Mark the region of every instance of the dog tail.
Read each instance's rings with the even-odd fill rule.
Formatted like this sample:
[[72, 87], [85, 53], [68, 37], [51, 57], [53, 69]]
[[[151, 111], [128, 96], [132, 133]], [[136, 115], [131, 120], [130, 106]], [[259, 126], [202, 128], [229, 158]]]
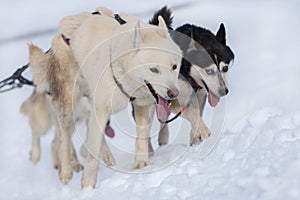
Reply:
[[172, 28], [173, 18], [171, 9], [166, 6], [165, 6], [159, 10], [158, 11], [154, 13], [153, 17], [150, 21], [149, 19], [149, 24], [156, 25], [160, 24], [159, 23], [158, 18], [158, 16], [160, 16], [164, 19], [166, 24], [168, 28], [169, 29], [173, 30]]
[[37, 85], [37, 89], [38, 91], [43, 92], [48, 91], [49, 86], [47, 83], [48, 78], [47, 75], [49, 73], [47, 73], [49, 66], [49, 62], [48, 64], [49, 59], [49, 55], [47, 52], [46, 54], [38, 47], [32, 44], [29, 44], [29, 60], [30, 66], [32, 73], [34, 83]]

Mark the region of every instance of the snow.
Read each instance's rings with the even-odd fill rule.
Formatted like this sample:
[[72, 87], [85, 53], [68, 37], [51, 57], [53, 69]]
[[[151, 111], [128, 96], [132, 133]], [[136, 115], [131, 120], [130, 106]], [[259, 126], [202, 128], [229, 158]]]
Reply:
[[[280, 1], [264, 1], [254, 0], [249, 2], [232, 0], [228, 1], [191, 1], [184, 3], [178, 0], [163, 2], [156, 0], [145, 3], [136, 0], [100, 2], [95, 0], [86, 1], [56, 0], [45, 2], [34, 0], [20, 1], [2, 0], [0, 11], [0, 22], [2, 28], [0, 32], [0, 79], [5, 78], [21, 65], [27, 63], [28, 54], [27, 43], [32, 42], [45, 50], [49, 48], [52, 36], [57, 31], [56, 26], [61, 17], [83, 11], [92, 11], [98, 6], [106, 6], [117, 12], [127, 12], [138, 16], [147, 21], [155, 10], [166, 4], [173, 7], [175, 26], [188, 22], [197, 24], [216, 32], [220, 23], [224, 22], [227, 32], [227, 41], [237, 57], [229, 75], [230, 93], [214, 110], [207, 106], [204, 114], [206, 123], [210, 125], [213, 135], [202, 144], [187, 148], [190, 125], [184, 120], [180, 119], [171, 124], [170, 145], [160, 148], [156, 144], [158, 124], [156, 123], [151, 132], [154, 147], [157, 151], [151, 159], [152, 165], [140, 171], [132, 171], [134, 144], [134, 128], [132, 119], [127, 119], [131, 114], [130, 108], [113, 117], [112, 124], [116, 129], [116, 138], [107, 140], [117, 158], [117, 164], [114, 169], [101, 165], [99, 170], [97, 187], [82, 191], [80, 187], [81, 173], [75, 173], [69, 185], [64, 186], [60, 183], [57, 173], [53, 168], [50, 153], [50, 146], [53, 135], [53, 130], [41, 139], [42, 155], [41, 160], [35, 167], [29, 160], [29, 152], [31, 141], [31, 135], [27, 118], [19, 114], [19, 108], [24, 99], [31, 94], [32, 88], [28, 87], [1, 94], [0, 139], [0, 199], [145, 199], [300, 199], [300, 95], [298, 91], [300, 68], [299, 62], [300, 42], [299, 14], [300, 4], [298, 0]], [[81, 124], [73, 139], [78, 151], [86, 128]], [[50, 34], [21, 38], [16, 37], [41, 30], [50, 30]], [[30, 71], [25, 74], [30, 77]]]

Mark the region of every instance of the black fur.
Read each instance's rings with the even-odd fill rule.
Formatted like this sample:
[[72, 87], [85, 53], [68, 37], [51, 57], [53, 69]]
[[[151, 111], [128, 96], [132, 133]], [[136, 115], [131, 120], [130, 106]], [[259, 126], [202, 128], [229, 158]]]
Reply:
[[158, 20], [158, 16], [160, 16], [164, 19], [166, 24], [168, 28], [169, 29], [173, 30], [172, 28], [173, 18], [171, 10], [165, 6], [162, 8], [154, 14], [152, 19], [150, 21], [149, 19], [149, 24], [156, 25], [160, 24], [159, 23]]
[[[223, 24], [222, 23], [218, 32], [219, 34], [217, 38], [211, 31], [210, 31], [201, 27], [189, 24], [185, 24], [185, 25], [179, 27], [174, 31], [185, 34], [193, 39], [207, 51], [211, 58], [215, 63], [218, 67], [218, 62], [221, 61], [228, 63], [233, 59], [234, 59], [234, 55], [230, 48], [224, 44], [226, 40], [225, 37], [225, 29]], [[180, 48], [185, 52], [188, 48], [189, 43], [183, 42], [178, 41], [175, 37], [174, 39], [177, 44], [180, 44]], [[215, 55], [217, 56], [217, 60], [216, 61]]]
[[[183, 51], [183, 55], [186, 59], [182, 59], [182, 65], [179, 73], [185, 73], [189, 74], [191, 65], [190, 61], [191, 62], [205, 68], [208, 63], [208, 59], [202, 60], [198, 64], [199, 59], [193, 59], [187, 58], [192, 57], [197, 58], [197, 56], [192, 56], [194, 53], [199, 55], [199, 48], [203, 47], [205, 51], [209, 54], [210, 62], [213, 61], [218, 67], [220, 60], [228, 64], [232, 60], [234, 59], [234, 55], [230, 48], [226, 44], [226, 34], [225, 27], [222, 22], [216, 35], [215, 35], [210, 31], [201, 27], [190, 24], [185, 24], [175, 29], [171, 34], [173, 39], [181, 49]], [[172, 25], [173, 19], [171, 10], [165, 6], [155, 13], [149, 23], [154, 25], [158, 25], [158, 17], [159, 15], [163, 17], [170, 30]], [[198, 45], [196, 45], [197, 48], [187, 53], [191, 39], [195, 40]], [[188, 54], [190, 55], [187, 57]]]
[[221, 23], [218, 31], [216, 35], [217, 40], [223, 44], [224, 45], [226, 45], [226, 38], [225, 27], [223, 23]]

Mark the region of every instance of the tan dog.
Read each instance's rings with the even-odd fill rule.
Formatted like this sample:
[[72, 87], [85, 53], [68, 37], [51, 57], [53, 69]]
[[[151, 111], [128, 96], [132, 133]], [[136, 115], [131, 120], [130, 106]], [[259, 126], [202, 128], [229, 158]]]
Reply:
[[[54, 124], [56, 128], [56, 133], [52, 143], [52, 156], [54, 168], [59, 169], [61, 175], [61, 165], [62, 155], [59, 147], [60, 129], [59, 122], [57, 119], [54, 100], [52, 91], [60, 92], [62, 88], [56, 85], [51, 87], [49, 83], [45, 80], [52, 78], [47, 76], [47, 73], [42, 70], [49, 69], [67, 72], [63, 68], [67, 66], [62, 62], [65, 61], [73, 67], [73, 72], [62, 74], [60, 81], [64, 84], [63, 79], [69, 77], [68, 84], [73, 83], [75, 80], [74, 73], [79, 69], [70, 52], [70, 50], [66, 45], [66, 40], [76, 29], [79, 26], [89, 17], [93, 15], [89, 13], [82, 13], [80, 14], [68, 17], [64, 22], [68, 22], [68, 28], [66, 29], [63, 23], [59, 24], [60, 29], [65, 35], [61, 38], [57, 37], [53, 42], [51, 50], [45, 54], [37, 46], [30, 45], [30, 67], [35, 69], [33, 71], [34, 81], [37, 86], [29, 98], [24, 101], [21, 107], [21, 112], [25, 115], [29, 117], [29, 123], [32, 130], [32, 146], [30, 152], [30, 160], [35, 164], [39, 162], [41, 152], [40, 141], [40, 137], [45, 134]], [[74, 89], [77, 91], [81, 90], [80, 94], [84, 94], [83, 97], [77, 98], [75, 102], [79, 104], [75, 106], [76, 110], [73, 121], [76, 123], [88, 119], [90, 110], [88, 103], [87, 88], [84, 84]], [[83, 169], [83, 167], [78, 161], [75, 149], [70, 138], [70, 151], [71, 162], [73, 170], [77, 172]], [[107, 165], [114, 165], [115, 161], [106, 144], [102, 145], [101, 158]], [[103, 8], [98, 8], [98, 11], [109, 13], [109, 11]], [[88, 154], [84, 151], [81, 155], [85, 156]], [[74, 129], [73, 124], [71, 129]], [[62, 53], [55, 53], [59, 51]], [[80, 77], [82, 79], [81, 74]]]
[[[30, 160], [35, 164], [39, 163], [41, 152], [40, 141], [40, 137], [45, 134], [49, 131], [54, 123], [56, 127], [56, 133], [54, 138], [52, 142], [52, 147], [51, 151], [53, 163], [54, 168], [60, 169], [61, 165], [59, 149], [59, 131], [58, 124], [56, 124], [55, 116], [53, 110], [50, 98], [44, 93], [41, 93], [34, 90], [30, 97], [24, 101], [21, 107], [21, 112], [29, 118], [29, 123], [32, 130], [32, 146], [30, 152]], [[79, 162], [77, 158], [76, 151], [74, 148], [72, 141], [71, 144], [71, 153], [72, 167], [74, 171], [78, 172], [84, 168]], [[88, 114], [88, 110], [84, 110], [80, 113], [83, 115], [75, 121], [80, 121], [87, 118]], [[84, 106], [81, 107], [84, 108]]]

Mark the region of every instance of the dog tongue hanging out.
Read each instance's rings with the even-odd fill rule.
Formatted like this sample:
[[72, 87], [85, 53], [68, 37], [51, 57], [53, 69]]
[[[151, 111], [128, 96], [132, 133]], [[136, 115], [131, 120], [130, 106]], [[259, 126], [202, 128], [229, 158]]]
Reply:
[[157, 117], [160, 122], [164, 122], [167, 121], [170, 114], [170, 110], [168, 106], [168, 101], [160, 96], [158, 94], [158, 103], [156, 105], [156, 109]]
[[215, 95], [210, 91], [208, 93], [208, 100], [209, 104], [213, 107], [216, 107], [220, 99], [219, 97]]

